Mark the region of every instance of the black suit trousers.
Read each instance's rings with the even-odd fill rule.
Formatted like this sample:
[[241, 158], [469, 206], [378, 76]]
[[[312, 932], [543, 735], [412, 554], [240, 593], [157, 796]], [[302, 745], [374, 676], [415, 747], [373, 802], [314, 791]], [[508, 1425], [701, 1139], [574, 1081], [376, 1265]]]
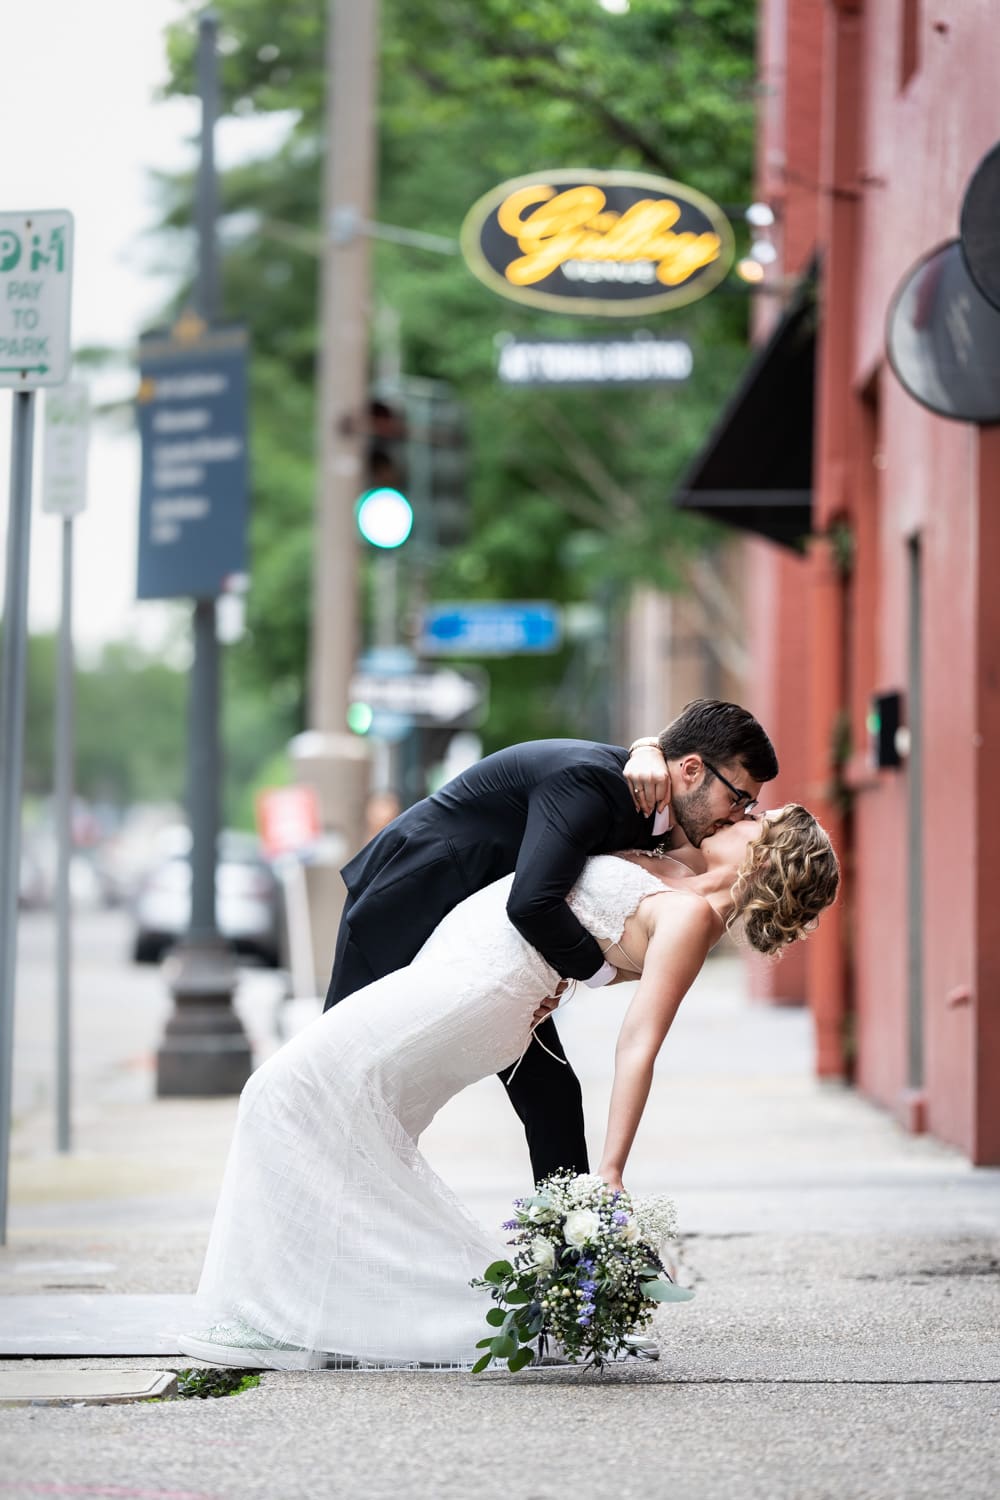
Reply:
[[[512, 1079], [512, 1067], [498, 1075], [525, 1130], [535, 1182], [560, 1168], [586, 1173], [588, 1165], [581, 1086], [566, 1058], [552, 1018], [542, 1022]], [[349, 921], [341, 920], [331, 982], [326, 1001], [325, 1009], [378, 978], [351, 934]], [[548, 1056], [539, 1042], [557, 1056]]]

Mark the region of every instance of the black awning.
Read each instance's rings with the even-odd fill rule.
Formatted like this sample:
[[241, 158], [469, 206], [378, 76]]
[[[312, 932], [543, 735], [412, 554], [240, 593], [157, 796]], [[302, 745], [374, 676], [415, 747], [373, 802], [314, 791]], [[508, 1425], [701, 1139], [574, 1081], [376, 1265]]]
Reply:
[[802, 285], [768, 342], [757, 351], [719, 422], [680, 480], [672, 498], [674, 504], [796, 549], [811, 530], [812, 502], [816, 326], [815, 279], [810, 275]]

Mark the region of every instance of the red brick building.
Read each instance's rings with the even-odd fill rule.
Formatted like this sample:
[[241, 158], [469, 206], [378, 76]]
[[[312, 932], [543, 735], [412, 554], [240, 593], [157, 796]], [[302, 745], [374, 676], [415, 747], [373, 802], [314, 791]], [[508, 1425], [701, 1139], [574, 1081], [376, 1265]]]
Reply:
[[[776, 797], [807, 800], [833, 828], [846, 871], [844, 898], [800, 955], [756, 979], [759, 991], [778, 999], [807, 993], [815, 1015], [819, 1074], [853, 1077], [862, 1091], [914, 1129], [925, 1129], [962, 1149], [975, 1163], [1000, 1163], [1000, 429], [936, 416], [907, 393], [886, 360], [886, 318], [895, 290], [916, 261], [957, 234], [965, 187], [981, 158], [1000, 139], [998, 10], [992, 0], [762, 0], [758, 193], [774, 210], [777, 260], [769, 266], [757, 304], [761, 349], [746, 381], [684, 483], [681, 500], [763, 535], [745, 542], [748, 626], [756, 673], [749, 701], [773, 733], [784, 766]], [[873, 695], [900, 693], [904, 735], [900, 766], [876, 770], [869, 743]], [[812, 533], [804, 556], [785, 544], [797, 528]]]

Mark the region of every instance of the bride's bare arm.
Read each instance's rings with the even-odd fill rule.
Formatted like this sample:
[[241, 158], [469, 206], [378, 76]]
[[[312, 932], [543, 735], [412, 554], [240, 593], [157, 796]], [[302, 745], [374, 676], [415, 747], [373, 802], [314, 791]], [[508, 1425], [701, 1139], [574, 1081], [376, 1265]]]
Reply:
[[656, 897], [645, 903], [652, 928], [638, 987], [624, 1018], [616, 1046], [614, 1078], [605, 1143], [598, 1172], [612, 1187], [622, 1187], [622, 1175], [650, 1089], [656, 1057], [682, 1001], [718, 934], [718, 919], [707, 902], [694, 894], [676, 893]]

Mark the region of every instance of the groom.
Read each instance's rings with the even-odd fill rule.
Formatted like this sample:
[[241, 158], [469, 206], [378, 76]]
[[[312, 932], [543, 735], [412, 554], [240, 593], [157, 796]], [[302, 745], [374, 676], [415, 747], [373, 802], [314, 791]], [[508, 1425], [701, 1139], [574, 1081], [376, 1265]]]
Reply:
[[[720, 826], [743, 817], [764, 783], [777, 775], [778, 763], [767, 733], [745, 709], [730, 703], [696, 699], [655, 739], [634, 742], [631, 750], [579, 740], [544, 740], [515, 745], [485, 758], [389, 823], [341, 872], [348, 890], [325, 1009], [371, 982], [409, 963], [443, 917], [468, 895], [515, 871], [507, 912], [513, 925], [559, 974], [598, 988], [617, 977], [593, 936], [584, 929], [565, 900], [589, 856], [624, 849], [647, 849], [660, 842], [697, 844]], [[532, 1045], [509, 1083], [501, 1077], [526, 1131], [535, 1182], [557, 1169], [588, 1170], [580, 1084], [570, 1066]], [[566, 1063], [552, 1019], [536, 1028], [540, 1042]], [[654, 810], [669, 796], [669, 809]]]

